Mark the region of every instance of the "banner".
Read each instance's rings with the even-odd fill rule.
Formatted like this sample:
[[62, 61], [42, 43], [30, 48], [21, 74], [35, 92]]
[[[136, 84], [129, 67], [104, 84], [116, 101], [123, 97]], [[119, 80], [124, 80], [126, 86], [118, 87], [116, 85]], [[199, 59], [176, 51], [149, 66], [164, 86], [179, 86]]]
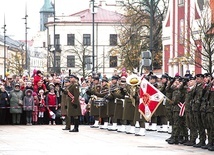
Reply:
[[144, 78], [143, 78], [140, 85], [140, 98], [139, 111], [144, 117], [147, 121], [150, 121], [152, 116], [156, 110], [163, 100], [165, 96], [164, 94], [163, 94], [155, 87]]

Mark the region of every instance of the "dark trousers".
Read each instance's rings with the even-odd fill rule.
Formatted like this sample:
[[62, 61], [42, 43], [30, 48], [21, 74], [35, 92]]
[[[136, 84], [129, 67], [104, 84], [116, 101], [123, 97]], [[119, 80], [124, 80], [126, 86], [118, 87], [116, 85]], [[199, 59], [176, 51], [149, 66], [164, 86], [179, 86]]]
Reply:
[[205, 131], [201, 117], [200, 112], [195, 111], [194, 113], [193, 111], [193, 118], [196, 125], [197, 133], [198, 131], [200, 143], [205, 143], [206, 137]]
[[7, 109], [1, 109], [0, 107], [0, 125], [5, 125], [6, 123], [6, 115]]
[[26, 122], [28, 123], [32, 123], [32, 111], [26, 111]]

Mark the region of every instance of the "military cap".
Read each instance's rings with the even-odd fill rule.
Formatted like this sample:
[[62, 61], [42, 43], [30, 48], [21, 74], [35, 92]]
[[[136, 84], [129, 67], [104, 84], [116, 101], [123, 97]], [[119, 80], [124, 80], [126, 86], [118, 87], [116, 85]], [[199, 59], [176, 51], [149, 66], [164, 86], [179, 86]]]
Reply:
[[20, 87], [20, 85], [21, 84], [17, 83], [16, 82], [15, 87], [18, 86]]
[[204, 75], [202, 74], [196, 74], [195, 77], [200, 77], [204, 78]]
[[64, 83], [66, 83], [70, 82], [70, 80], [66, 78], [65, 80], [64, 78]]
[[99, 80], [99, 76], [95, 75], [97, 76], [93, 76], [94, 81], [95, 80]]
[[195, 80], [195, 77], [191, 76], [190, 75], [189, 80]]
[[121, 78], [121, 83], [126, 83], [126, 78], [127, 77], [123, 76]]
[[72, 74], [71, 73], [70, 78], [72, 78], [79, 79], [76, 75]]
[[205, 77], [211, 77], [213, 76], [209, 73], [205, 73], [204, 76]]
[[113, 75], [111, 79], [114, 80], [118, 80], [119, 78], [119, 77], [114, 75], [114, 77]]
[[102, 82], [108, 82], [108, 78], [104, 78], [106, 77], [102, 78]]
[[150, 79], [155, 79], [155, 81], [158, 77], [156, 75], [152, 75], [151, 74]]
[[164, 74], [162, 74], [161, 79], [164, 78], [168, 79], [168, 75]]

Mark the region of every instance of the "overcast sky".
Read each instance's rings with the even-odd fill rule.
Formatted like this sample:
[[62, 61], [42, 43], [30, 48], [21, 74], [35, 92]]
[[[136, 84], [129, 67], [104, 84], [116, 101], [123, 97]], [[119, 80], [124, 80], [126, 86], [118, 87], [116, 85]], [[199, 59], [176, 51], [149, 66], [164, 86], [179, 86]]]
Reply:
[[[20, 40], [24, 40], [25, 38], [25, 20], [21, 18], [25, 18], [25, 6], [27, 6], [27, 12], [28, 16], [27, 21], [28, 27], [30, 28], [28, 31], [28, 38], [29, 40], [35, 35], [38, 30], [39, 32], [40, 24], [40, 16], [39, 12], [42, 7], [44, 3], [44, 0], [1, 0], [0, 11], [0, 28], [1, 26], [0, 32], [3, 36], [3, 30], [2, 28], [4, 24], [4, 15], [5, 13], [6, 29], [7, 29], [6, 34], [7, 35], [14, 39]], [[91, 0], [55, 0], [56, 6], [56, 15], [60, 15], [65, 14], [65, 15], [74, 13], [81, 10], [89, 8], [89, 1]]]

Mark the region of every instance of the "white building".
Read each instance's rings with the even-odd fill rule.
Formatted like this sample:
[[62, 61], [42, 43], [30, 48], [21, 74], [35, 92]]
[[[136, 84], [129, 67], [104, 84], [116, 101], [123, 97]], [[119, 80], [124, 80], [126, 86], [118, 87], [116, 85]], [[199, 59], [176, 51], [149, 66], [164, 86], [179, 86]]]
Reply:
[[[56, 51], [55, 64], [56, 64], [55, 71], [60, 72], [60, 70], [70, 71], [77, 74], [82, 75], [83, 71], [82, 66], [84, 63], [86, 66], [86, 72], [89, 73], [92, 71], [93, 63], [93, 49], [92, 42], [93, 38], [92, 13], [90, 9], [87, 9], [80, 12], [73, 14], [69, 16], [56, 16], [54, 23], [53, 17], [49, 18], [47, 25], [46, 23], [47, 31], [47, 36], [48, 40], [47, 43], [50, 51], [48, 56], [50, 59], [48, 66], [50, 72], [53, 68], [53, 58], [54, 32], [55, 30], [55, 53]], [[94, 15], [94, 71], [99, 72], [103, 74], [112, 75], [113, 71], [119, 64], [118, 55], [115, 55], [114, 49], [118, 44], [118, 36], [117, 27], [121, 25], [122, 15], [118, 13], [111, 11], [106, 10], [98, 7]]]

